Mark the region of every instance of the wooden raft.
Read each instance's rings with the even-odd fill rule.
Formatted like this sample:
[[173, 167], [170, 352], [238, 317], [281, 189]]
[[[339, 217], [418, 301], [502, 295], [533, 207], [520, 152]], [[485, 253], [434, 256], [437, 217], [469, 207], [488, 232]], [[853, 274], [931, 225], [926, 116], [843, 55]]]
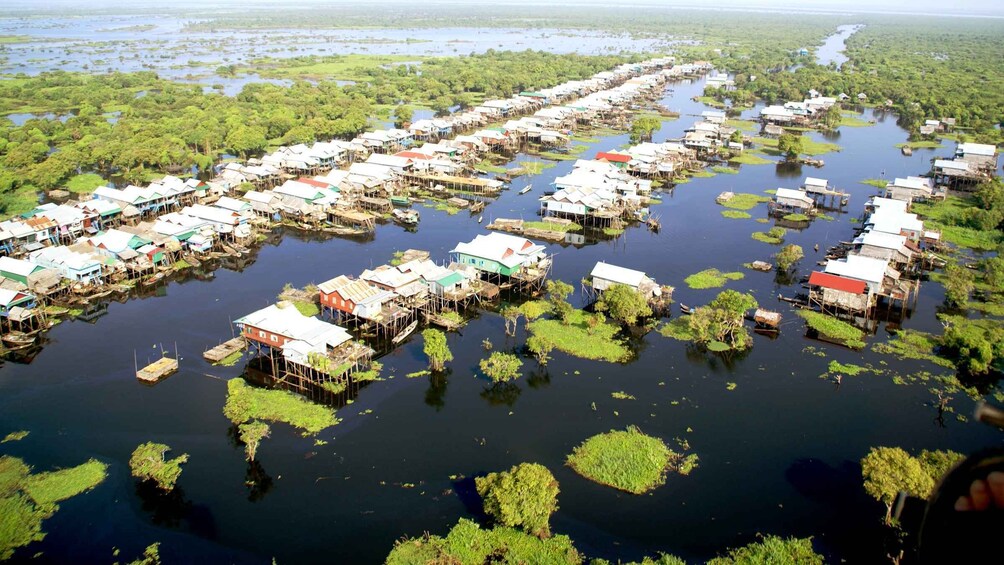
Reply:
[[145, 382], [154, 383], [163, 378], [172, 374], [178, 370], [178, 360], [165, 356], [141, 369], [136, 372], [136, 377], [140, 380]]
[[236, 337], [208, 350], [204, 352], [203, 356], [207, 360], [214, 363], [218, 363], [227, 357], [241, 350], [246, 346], [243, 337]]

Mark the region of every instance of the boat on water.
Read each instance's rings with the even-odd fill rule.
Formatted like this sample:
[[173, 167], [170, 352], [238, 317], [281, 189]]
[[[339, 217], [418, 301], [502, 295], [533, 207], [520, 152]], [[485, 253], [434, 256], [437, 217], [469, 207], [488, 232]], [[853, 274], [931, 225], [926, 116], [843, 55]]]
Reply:
[[679, 306], [680, 307], [681, 313], [689, 315], [693, 313], [693, 309], [690, 307], [686, 305], [681, 303]]
[[414, 225], [418, 224], [420, 217], [418, 211], [410, 209], [394, 209], [391, 214], [394, 221], [406, 225]]
[[480, 225], [483, 221], [483, 215], [481, 216], [479, 216], [477, 221]]
[[518, 194], [524, 194], [528, 192], [532, 189], [532, 185], [530, 184], [529, 184], [520, 190]]
[[2, 341], [5, 347], [10, 350], [19, 350], [28, 348], [35, 343], [36, 336], [19, 331], [12, 331], [2, 336]]
[[148, 285], [153, 285], [161, 281], [165, 276], [165, 272], [158, 272], [143, 280], [143, 284]]
[[415, 320], [404, 329], [401, 333], [397, 335], [392, 339], [392, 343], [396, 345], [400, 343], [413, 333], [417, 327], [419, 321]]

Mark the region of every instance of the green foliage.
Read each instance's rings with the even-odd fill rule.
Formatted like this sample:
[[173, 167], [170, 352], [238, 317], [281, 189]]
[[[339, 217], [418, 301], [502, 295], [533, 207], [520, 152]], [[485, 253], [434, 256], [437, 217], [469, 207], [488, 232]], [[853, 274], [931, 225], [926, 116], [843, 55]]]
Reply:
[[955, 306], [960, 306], [965, 304], [974, 288], [975, 278], [975, 274], [971, 270], [956, 263], [949, 263], [944, 270], [945, 276], [943, 280], [943, 284], [945, 288], [945, 302], [950, 305]]
[[843, 341], [848, 346], [854, 348], [859, 348], [864, 347], [864, 332], [861, 330], [847, 323], [830, 316], [809, 310], [798, 310], [796, 314], [805, 319], [809, 327], [821, 336], [831, 339]]
[[79, 174], [72, 177], [66, 182], [65, 189], [72, 193], [88, 193], [93, 192], [95, 188], [105, 185], [106, 181], [99, 175], [92, 173]]
[[793, 222], [807, 222], [811, 220], [811, 217], [807, 215], [799, 213], [791, 213], [785, 215], [782, 219], [786, 221]]
[[887, 508], [886, 522], [890, 522], [892, 505], [901, 489], [914, 497], [927, 498], [934, 486], [934, 482], [919, 461], [900, 448], [892, 447], [878, 447], [872, 449], [861, 461], [864, 489], [868, 495], [885, 504]]
[[522, 361], [515, 355], [496, 351], [491, 353], [488, 359], [483, 359], [479, 362], [479, 366], [482, 372], [492, 380], [496, 384], [508, 382], [519, 378], [521, 375], [519, 371], [522, 366]]
[[617, 362], [623, 361], [630, 357], [630, 350], [619, 340], [615, 337], [620, 328], [616, 325], [607, 322], [599, 323], [594, 327], [590, 327], [587, 314], [581, 310], [572, 309], [567, 324], [552, 319], [539, 319], [528, 324], [530, 332], [534, 335], [544, 336], [553, 342], [555, 348], [561, 351], [580, 358]]
[[760, 156], [750, 151], [745, 151], [729, 158], [729, 162], [733, 164], [748, 165], [760, 165], [773, 164], [773, 161]]
[[258, 447], [262, 439], [270, 437], [270, 426], [264, 422], [254, 421], [241, 424], [238, 427], [240, 441], [245, 444], [246, 459], [249, 461], [254, 461]]
[[610, 317], [619, 322], [626, 325], [635, 325], [639, 318], [645, 318], [652, 315], [652, 311], [644, 295], [640, 292], [628, 286], [621, 284], [613, 284], [603, 292], [595, 307], [597, 311], [609, 313]]
[[976, 195], [965, 198], [953, 195], [938, 202], [920, 202], [912, 204], [912, 211], [925, 219], [925, 228], [942, 231], [942, 240], [963, 247], [980, 250], [995, 250], [1002, 241], [1002, 234], [997, 228], [1004, 217], [1004, 205], [1000, 200], [1000, 195], [1004, 193], [999, 181], [979, 186]]
[[446, 363], [453, 360], [453, 356], [448, 346], [445, 333], [439, 330], [432, 328], [424, 329], [422, 333], [424, 341], [423, 351], [429, 360], [429, 366], [432, 371], [442, 371], [445, 367]]
[[674, 339], [682, 341], [693, 341], [697, 338], [691, 329], [688, 317], [678, 317], [663, 325], [658, 330], [661, 335]]
[[529, 321], [535, 320], [543, 315], [551, 313], [552, 309], [551, 304], [546, 301], [540, 300], [530, 300], [520, 305], [519, 308], [520, 313]]
[[901, 359], [915, 359], [929, 361], [943, 367], [954, 368], [952, 361], [937, 355], [935, 351], [939, 344], [939, 336], [915, 330], [901, 329], [888, 342], [875, 344], [872, 348], [877, 353], [893, 355]]
[[737, 210], [721, 210], [721, 215], [726, 218], [733, 219], [748, 219], [752, 217], [748, 212]]
[[310, 317], [318, 315], [320, 313], [320, 309], [317, 303], [313, 301], [303, 300], [293, 300], [292, 304], [302, 315]]
[[95, 487], [105, 479], [108, 466], [93, 459], [79, 466], [57, 471], [32, 474], [31, 469], [21, 459], [5, 455], [0, 457], [0, 560], [10, 559], [16, 549], [43, 539], [42, 522], [53, 515], [58, 509], [57, 503]]
[[227, 381], [228, 393], [223, 412], [230, 421], [238, 425], [255, 420], [261, 420], [269, 422], [283, 422], [303, 430], [305, 434], [313, 434], [338, 423], [335, 413], [332, 409], [314, 404], [307, 400], [288, 391], [263, 389], [252, 387], [239, 378]]
[[571, 323], [571, 318], [574, 311], [573, 307], [565, 300], [575, 290], [571, 285], [559, 280], [547, 280], [545, 289], [549, 301], [550, 301], [553, 312], [562, 323], [567, 324]]
[[724, 286], [728, 280], [741, 280], [745, 275], [740, 272], [722, 272], [714, 268], [710, 268], [687, 277], [683, 280], [691, 289], [701, 289], [718, 288]]
[[28, 436], [30, 432], [25, 430], [21, 430], [19, 431], [11, 432], [6, 435], [3, 440], [0, 440], [0, 444], [9, 442], [18, 441], [23, 439]]
[[926, 450], [922, 450], [917, 458], [925, 472], [931, 477], [932, 481], [936, 484], [956, 465], [962, 462], [967, 456], [953, 451], [938, 450], [932, 451]]
[[690, 330], [696, 342], [704, 344], [711, 350], [744, 349], [752, 345], [752, 339], [744, 326], [744, 316], [746, 311], [757, 307], [758, 303], [752, 295], [731, 290], [725, 290], [706, 306], [696, 308], [688, 319]]
[[165, 454], [172, 449], [168, 445], [151, 442], [138, 445], [132, 454], [129, 463], [132, 475], [144, 481], [149, 480], [155, 482], [163, 491], [172, 491], [182, 471], [181, 465], [187, 462], [189, 458], [188, 453], [169, 460], [165, 459]]
[[735, 193], [732, 198], [721, 204], [727, 208], [738, 210], [748, 210], [753, 208], [762, 203], [769, 202], [770, 198], [761, 195], [750, 193]]
[[625, 431], [615, 430], [591, 437], [574, 449], [567, 459], [567, 464], [578, 473], [586, 478], [602, 484], [635, 494], [641, 494], [664, 484], [667, 472], [672, 461], [677, 457], [661, 439], [645, 435], [636, 426], [629, 426]]
[[550, 222], [546, 221], [526, 221], [523, 223], [524, 229], [536, 229], [561, 232], [573, 232], [582, 231], [583, 227], [576, 223], [560, 223]]
[[868, 370], [867, 368], [859, 365], [851, 364], [844, 364], [834, 360], [829, 362], [828, 367], [828, 372], [833, 374], [856, 376]]
[[970, 320], [954, 317], [947, 323], [947, 327], [941, 339], [941, 344], [946, 355], [954, 359], [957, 368], [970, 374], [985, 374], [996, 364], [1004, 359], [1004, 326], [1000, 322], [989, 320]]
[[432, 536], [404, 540], [397, 543], [385, 561], [386, 565], [421, 565], [432, 563], [471, 565], [483, 565], [487, 563], [521, 563], [545, 565], [580, 565], [583, 557], [576, 551], [568, 536], [558, 535], [544, 539], [513, 528], [499, 527], [488, 530], [481, 529], [475, 522], [461, 518], [446, 537]]
[[535, 463], [522, 463], [513, 467], [508, 471], [493, 473], [475, 479], [476, 488], [483, 501], [485, 513], [493, 519], [498, 525], [522, 529], [528, 533], [542, 538], [550, 536], [549, 518], [557, 509], [558, 482], [547, 468]]
[[718, 557], [708, 561], [708, 565], [821, 565], [825, 562], [822, 555], [815, 553], [812, 546], [811, 538], [781, 538], [777, 536], [765, 536], [761, 541], [751, 543], [743, 547], [729, 551], [726, 556]]
[[550, 358], [550, 354], [556, 346], [548, 337], [541, 335], [532, 335], [526, 340], [527, 347], [534, 355], [541, 365], [546, 365]]
[[771, 244], [781, 244], [787, 232], [788, 231], [784, 228], [777, 226], [771, 228], [766, 232], [752, 232], [751, 237], [755, 240]]
[[145, 548], [142, 556], [130, 562], [128, 565], [160, 565], [161, 561], [159, 553], [159, 549], [160, 543], [154, 543]]
[[794, 160], [804, 151], [802, 141], [803, 139], [801, 135], [785, 133], [780, 136], [778, 140], [777, 149], [789, 160]]
[[885, 179], [878, 179], [874, 178], [872, 179], [867, 179], [860, 181], [860, 184], [864, 184], [878, 188], [883, 189], [887, 186], [889, 181]]
[[651, 139], [653, 134], [661, 128], [661, 119], [651, 116], [639, 116], [633, 122], [630, 129], [631, 139], [634, 142]]
[[789, 270], [796, 263], [805, 257], [803, 251], [800, 246], [793, 244], [789, 244], [782, 248], [774, 257], [778, 269], [785, 272]]

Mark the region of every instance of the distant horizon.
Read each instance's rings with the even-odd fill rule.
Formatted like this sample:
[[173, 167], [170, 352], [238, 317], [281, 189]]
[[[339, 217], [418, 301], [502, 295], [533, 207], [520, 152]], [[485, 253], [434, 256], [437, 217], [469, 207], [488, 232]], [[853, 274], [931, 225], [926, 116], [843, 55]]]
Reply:
[[[591, 0], [574, 0], [566, 2], [548, 2], [545, 7], [592, 8], [610, 8], [679, 9], [709, 11], [745, 11], [765, 13], [803, 13], [829, 15], [885, 15], [996, 18], [1004, 18], [1004, 3], [997, 5], [976, 0], [957, 0], [950, 5], [934, 0], [915, 0], [905, 10], [902, 3], [886, 0], [873, 1], [853, 0], [849, 3], [837, 3], [830, 0], [802, 0], [798, 6], [774, 0], [728, 0], [726, 4], [712, 5], [697, 3], [693, 0], [630, 0], [626, 2]], [[201, 2], [196, 0], [49, 0], [43, 3], [31, 0], [8, 0], [0, 12], [24, 12], [47, 13], [57, 10], [79, 10], [83, 12], [105, 11], [119, 9], [130, 12], [143, 11], [166, 12], [178, 9], [211, 11], [217, 9], [239, 8], [256, 10], [274, 6], [289, 10], [301, 11], [305, 9], [388, 5], [415, 5], [401, 0], [301, 0], [294, 6], [274, 0], [213, 0]], [[530, 0], [514, 0], [505, 2], [498, 0], [433, 0], [423, 3], [422, 7], [444, 6], [541, 5]]]

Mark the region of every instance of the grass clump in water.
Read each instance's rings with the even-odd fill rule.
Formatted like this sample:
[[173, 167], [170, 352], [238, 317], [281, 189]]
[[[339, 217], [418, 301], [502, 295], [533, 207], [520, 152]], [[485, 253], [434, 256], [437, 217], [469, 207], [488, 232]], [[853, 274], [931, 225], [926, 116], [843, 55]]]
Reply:
[[614, 336], [620, 331], [617, 325], [604, 321], [591, 328], [587, 319], [590, 315], [581, 310], [573, 310], [569, 315], [567, 324], [555, 319], [539, 319], [527, 324], [532, 335], [544, 336], [553, 343], [556, 349], [576, 357], [611, 362], [625, 361], [631, 354], [629, 349]]
[[772, 244], [782, 244], [787, 231], [781, 227], [775, 226], [764, 232], [754, 232], [750, 235], [753, 239], [762, 242]]
[[767, 159], [749, 151], [744, 151], [738, 155], [734, 156], [729, 159], [729, 162], [734, 164], [749, 165], [756, 165], [773, 164], [774, 161]]
[[28, 436], [30, 432], [25, 430], [21, 430], [19, 431], [11, 432], [6, 435], [3, 440], [0, 440], [0, 443], [5, 443], [15, 441], [19, 441], [23, 439]]
[[711, 268], [694, 274], [687, 277], [684, 281], [691, 289], [701, 289], [718, 288], [724, 286], [728, 280], [741, 280], [745, 275], [741, 272], [722, 272], [717, 269]]
[[606, 227], [601, 231], [608, 236], [615, 237], [623, 234], [625, 230], [621, 228], [616, 228]]
[[672, 461], [679, 457], [660, 439], [646, 435], [634, 426], [629, 426], [625, 431], [615, 430], [589, 438], [573, 450], [572, 454], [568, 456], [567, 463], [572, 469], [587, 479], [634, 494], [641, 494], [664, 484], [667, 472]]
[[948, 359], [938, 356], [935, 352], [938, 345], [938, 337], [932, 334], [914, 330], [904, 329], [897, 332], [895, 336], [886, 342], [873, 345], [872, 350], [881, 354], [893, 355], [900, 359], [906, 359], [925, 360], [946, 368], [954, 368], [954, 364]]
[[18, 458], [3, 455], [0, 459], [0, 560], [10, 559], [16, 549], [43, 539], [42, 522], [53, 515], [58, 509], [57, 503], [96, 487], [107, 477], [107, 465], [93, 459], [81, 465], [57, 471], [32, 474], [31, 468]]
[[729, 219], [748, 219], [752, 217], [749, 213], [744, 211], [738, 210], [724, 210], [720, 212], [722, 216]]
[[762, 203], [770, 201], [769, 198], [761, 195], [749, 193], [735, 193], [733, 197], [722, 204], [724, 207], [736, 210], [748, 210], [753, 208]]
[[567, 232], [580, 231], [584, 228], [576, 223], [567, 223], [569, 224], [543, 221], [527, 221], [522, 225], [526, 228], [537, 229], [561, 232]]
[[860, 181], [860, 184], [863, 184], [883, 189], [888, 185], [888, 181], [884, 179], [872, 178]]
[[223, 411], [225, 416], [237, 425], [254, 420], [262, 420], [272, 422], [284, 422], [302, 430], [306, 434], [315, 434], [338, 423], [335, 412], [327, 407], [316, 405], [288, 391], [261, 389], [250, 386], [241, 379], [233, 379], [228, 382], [228, 394]]
[[834, 374], [838, 374], [852, 376], [856, 376], [868, 370], [866, 367], [854, 364], [844, 364], [834, 360], [829, 362], [828, 367], [828, 372]]
[[238, 350], [225, 357], [218, 362], [213, 364], [216, 366], [221, 366], [230, 367], [236, 365], [240, 360], [243, 356], [243, 350]]
[[716, 173], [723, 174], [738, 174], [740, 169], [724, 166], [714, 166], [711, 170]]
[[808, 222], [812, 218], [804, 214], [798, 213], [792, 213], [784, 216], [783, 217], [784, 220], [792, 222]]
[[556, 535], [543, 539], [518, 529], [500, 526], [490, 529], [482, 529], [476, 522], [462, 518], [445, 537], [432, 535], [398, 541], [384, 562], [388, 565], [410, 565], [418, 563], [456, 563], [460, 564], [505, 563], [578, 564], [583, 563], [583, 558], [574, 547], [570, 538], [564, 535]]
[[529, 321], [535, 320], [546, 314], [551, 313], [552, 309], [552, 304], [545, 300], [531, 300], [521, 304], [518, 308], [519, 312]]
[[831, 339], [843, 341], [848, 347], [857, 348], [864, 347], [864, 332], [848, 323], [842, 321], [827, 315], [808, 310], [798, 310], [796, 314], [805, 319], [809, 327], [821, 336]]
[[172, 449], [168, 445], [151, 442], [147, 442], [138, 446], [133, 452], [129, 462], [132, 475], [143, 480], [154, 481], [163, 491], [172, 491], [182, 471], [181, 465], [187, 462], [189, 458], [188, 454], [183, 454], [173, 459], [166, 459], [165, 454]]
[[616, 391], [611, 393], [611, 397], [615, 399], [626, 400], [636, 400], [636, 397], [623, 391]]
[[940, 141], [921, 140], [919, 141], [914, 141], [895, 144], [897, 148], [909, 147], [912, 149], [939, 149], [943, 147]]
[[693, 341], [697, 338], [690, 327], [688, 318], [684, 316], [676, 318], [661, 326], [658, 331], [662, 336], [682, 341]]

